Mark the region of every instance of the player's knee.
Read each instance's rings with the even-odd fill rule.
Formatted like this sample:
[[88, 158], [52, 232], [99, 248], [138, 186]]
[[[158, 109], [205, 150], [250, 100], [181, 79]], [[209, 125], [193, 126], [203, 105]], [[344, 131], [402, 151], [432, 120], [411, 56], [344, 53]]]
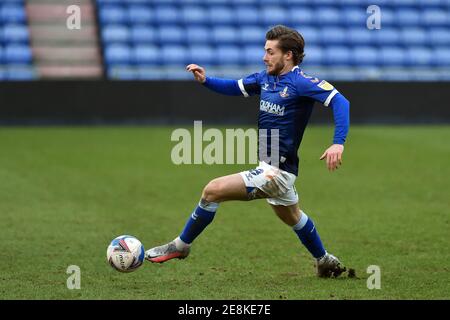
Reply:
[[220, 202], [220, 199], [222, 194], [223, 186], [221, 182], [216, 179], [214, 179], [207, 184], [203, 190], [202, 196], [202, 200], [203, 199], [209, 202]]

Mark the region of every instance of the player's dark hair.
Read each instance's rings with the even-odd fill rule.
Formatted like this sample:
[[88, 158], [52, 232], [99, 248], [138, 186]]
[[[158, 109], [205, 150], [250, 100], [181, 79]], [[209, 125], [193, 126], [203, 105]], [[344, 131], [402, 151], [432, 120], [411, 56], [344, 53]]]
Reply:
[[304, 39], [300, 33], [294, 29], [281, 25], [277, 25], [269, 30], [266, 34], [266, 40], [278, 40], [278, 45], [281, 50], [285, 53], [291, 51], [293, 55], [293, 61], [296, 66], [302, 62], [305, 55], [304, 50], [305, 43]]

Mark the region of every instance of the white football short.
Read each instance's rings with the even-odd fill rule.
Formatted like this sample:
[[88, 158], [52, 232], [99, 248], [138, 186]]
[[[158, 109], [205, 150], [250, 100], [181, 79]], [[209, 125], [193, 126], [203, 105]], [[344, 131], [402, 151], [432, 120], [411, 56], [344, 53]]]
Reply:
[[271, 197], [267, 198], [267, 202], [274, 205], [280, 205], [287, 206], [295, 204], [298, 202], [298, 196], [295, 185], [296, 176], [293, 174], [270, 165], [260, 160], [259, 166], [253, 169], [239, 173], [242, 177], [247, 188], [248, 192], [253, 192], [255, 188], [259, 189]]

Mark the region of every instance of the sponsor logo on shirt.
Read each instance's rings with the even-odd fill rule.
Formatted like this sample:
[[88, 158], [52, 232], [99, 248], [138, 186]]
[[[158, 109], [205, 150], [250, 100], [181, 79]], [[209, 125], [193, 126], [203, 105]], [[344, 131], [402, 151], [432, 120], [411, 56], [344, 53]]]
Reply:
[[267, 91], [269, 86], [269, 84], [268, 83], [264, 83], [263, 87], [262, 85], [262, 90], [263, 90]]
[[274, 114], [279, 116], [283, 116], [284, 114], [285, 107], [283, 105], [283, 107], [279, 105], [268, 101], [262, 100], [260, 102], [260, 110], [263, 111]]

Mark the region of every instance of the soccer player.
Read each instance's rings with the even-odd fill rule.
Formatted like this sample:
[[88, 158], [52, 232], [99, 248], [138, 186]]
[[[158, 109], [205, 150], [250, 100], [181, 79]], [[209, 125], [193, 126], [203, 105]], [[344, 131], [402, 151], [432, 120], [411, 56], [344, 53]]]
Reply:
[[[189, 218], [180, 235], [171, 242], [146, 251], [146, 260], [161, 263], [174, 258], [182, 259], [187, 257], [192, 243], [212, 221], [221, 201], [240, 200], [246, 201], [265, 198], [279, 218], [293, 229], [302, 243], [315, 259], [316, 271], [319, 277], [336, 277], [346, 270], [342, 265], [339, 259], [326, 251], [313, 220], [298, 207], [298, 196], [294, 185], [298, 170], [299, 159], [297, 153], [305, 129], [316, 101], [333, 110], [335, 126], [333, 144], [321, 155], [320, 160], [326, 159], [327, 168], [332, 172], [342, 164], [342, 156], [349, 125], [349, 101], [329, 83], [307, 75], [297, 66], [302, 62], [304, 55], [304, 38], [295, 30], [278, 24], [266, 33], [265, 53], [263, 59], [267, 69], [239, 80], [223, 79], [206, 76], [205, 69], [192, 63], [186, 67], [187, 71], [192, 72], [195, 79], [206, 87], [221, 94], [247, 97], [251, 95], [260, 95], [260, 106], [258, 124], [259, 129], [267, 129], [267, 142], [262, 144], [259, 136], [259, 145], [267, 149], [265, 155], [272, 155], [273, 150], [278, 150], [279, 157], [268, 162], [262, 160], [260, 149], [259, 166], [255, 169], [213, 179], [204, 188], [199, 203]], [[272, 144], [277, 142], [278, 146], [274, 149]]]

